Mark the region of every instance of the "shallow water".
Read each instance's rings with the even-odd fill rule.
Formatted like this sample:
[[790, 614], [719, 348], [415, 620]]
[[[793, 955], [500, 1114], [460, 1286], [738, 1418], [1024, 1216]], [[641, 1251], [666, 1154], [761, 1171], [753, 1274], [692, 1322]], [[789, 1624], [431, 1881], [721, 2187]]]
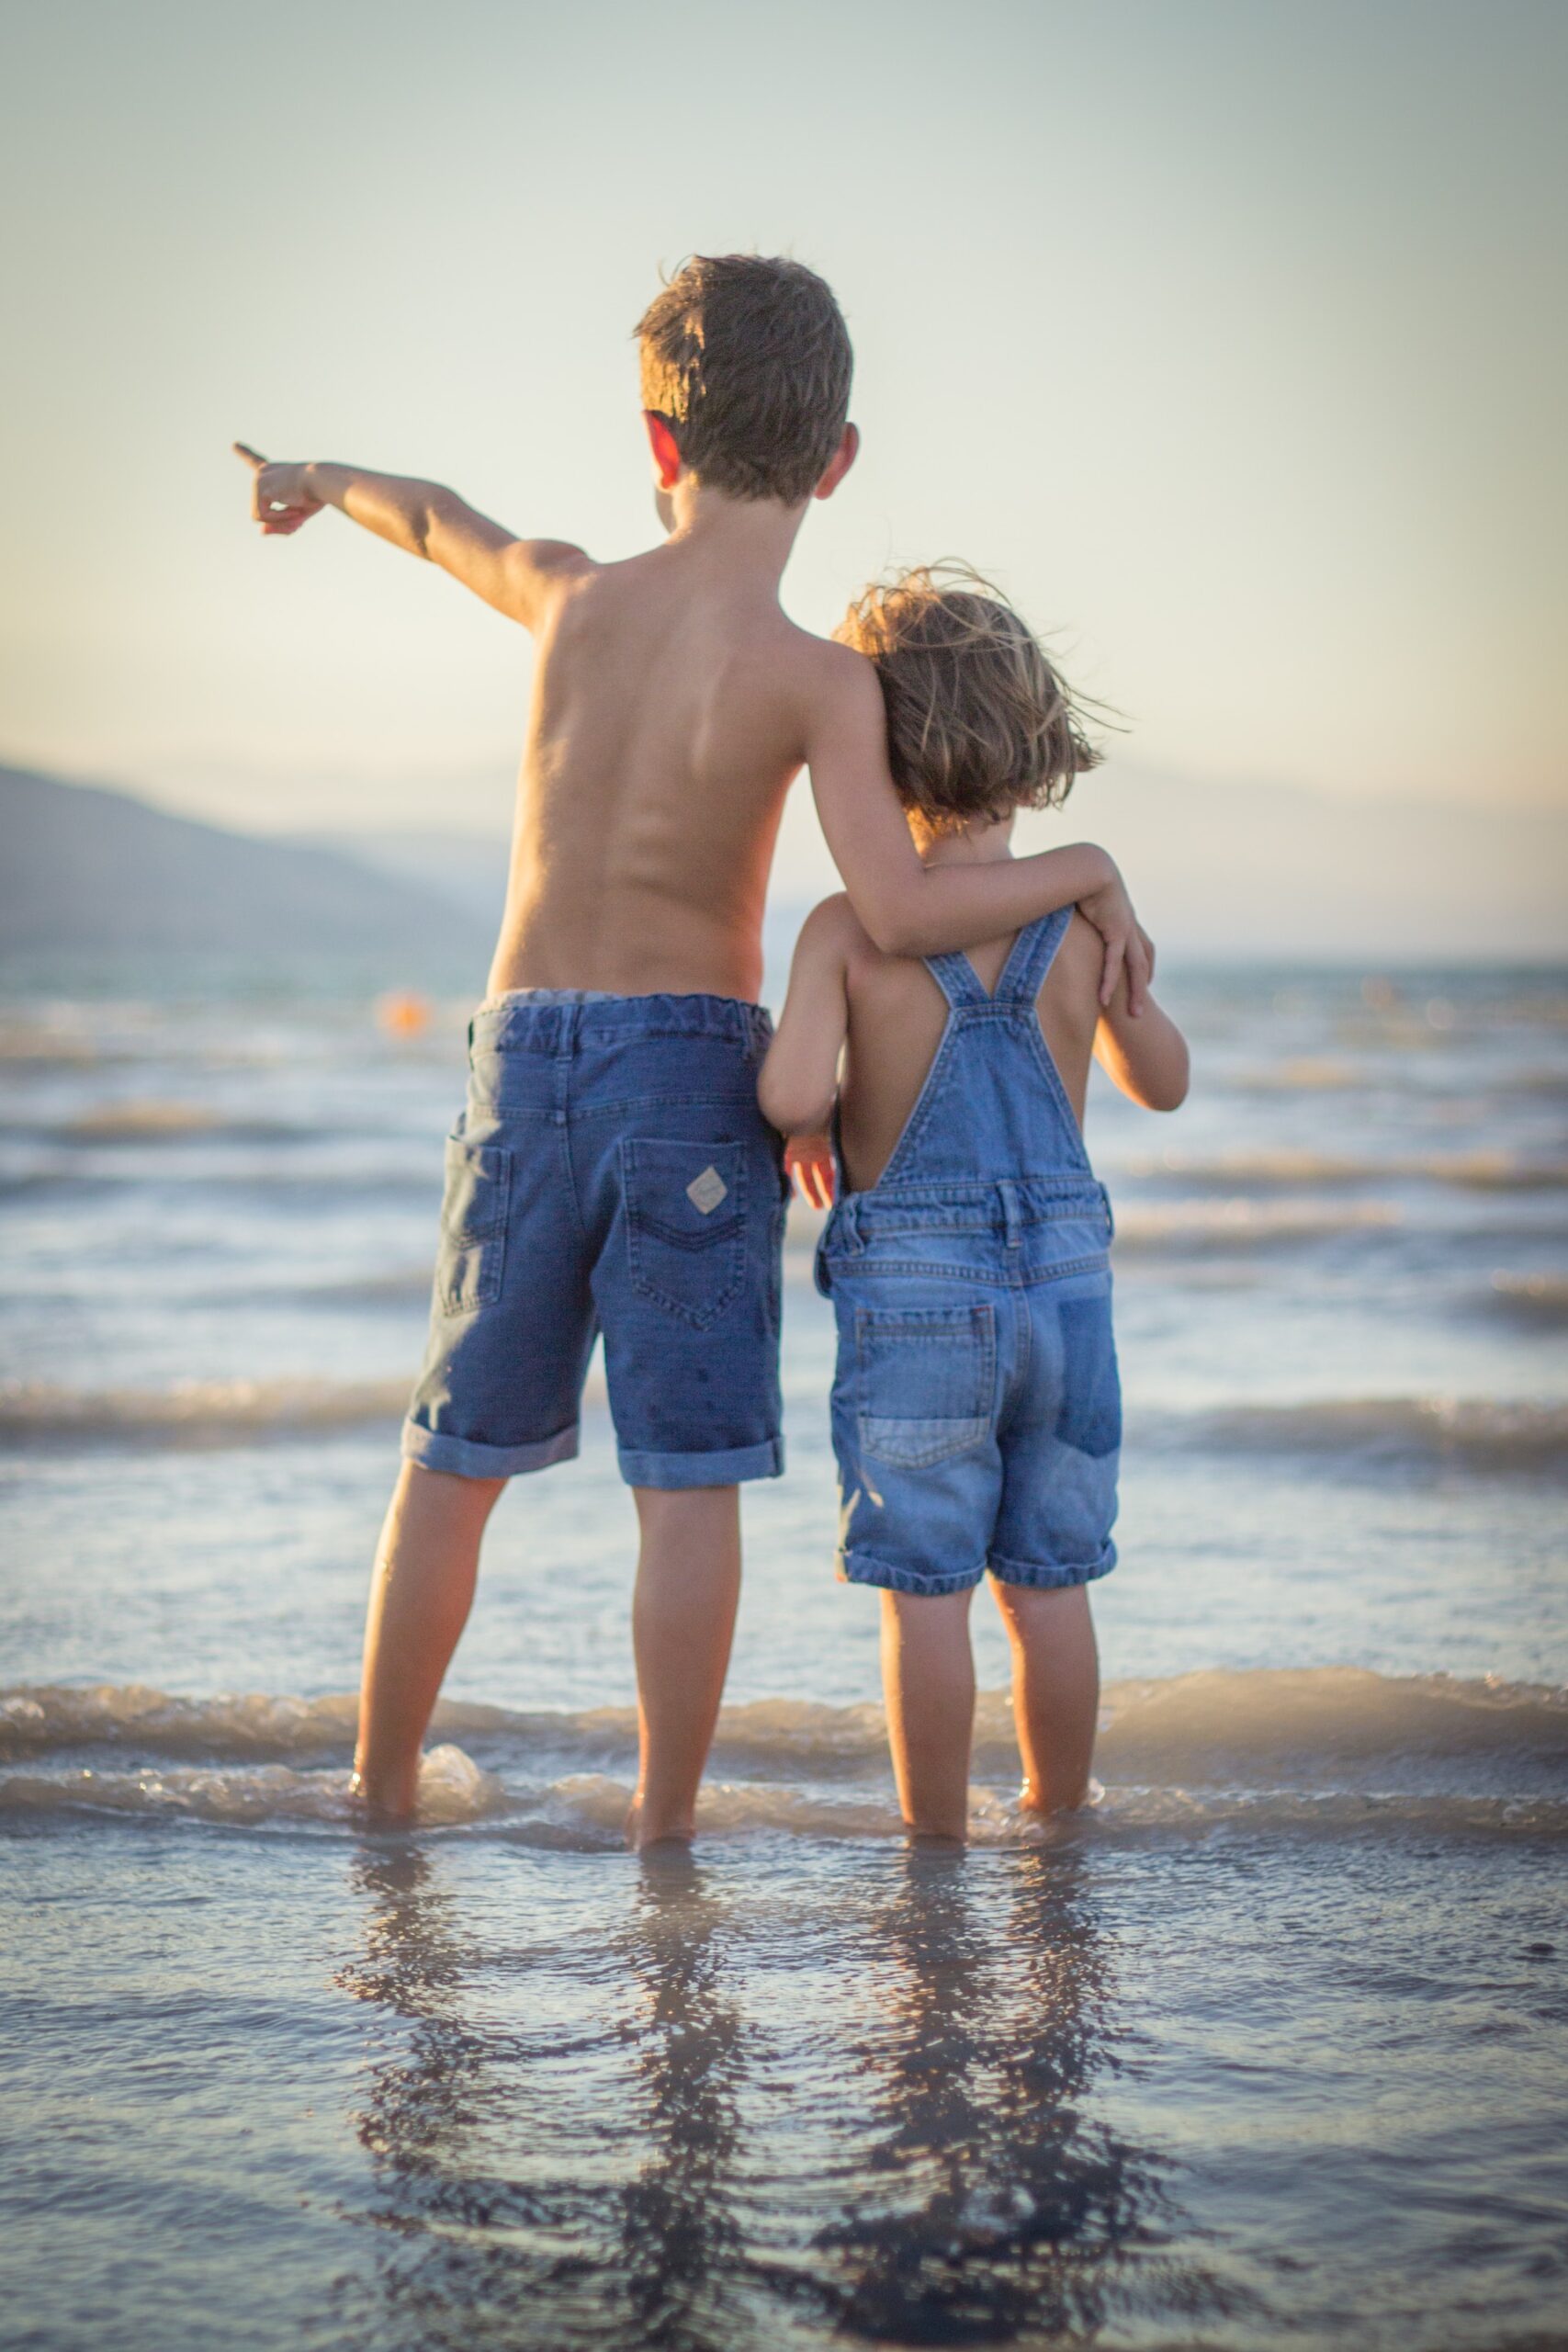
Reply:
[[795, 1234], [785, 1317], [790, 1476], [747, 1496], [748, 1593], [694, 1864], [638, 1867], [617, 1846], [634, 1752], [626, 1616], [631, 1522], [595, 1389], [581, 1460], [507, 1496], [427, 1767], [425, 1826], [404, 1839], [356, 1836], [343, 1801], [363, 1581], [422, 1323], [443, 1135], [460, 1095], [461, 1015], [444, 1005], [424, 1038], [383, 1039], [359, 994], [197, 989], [167, 972], [112, 994], [14, 989], [0, 1010], [0, 1823], [11, 1895], [0, 1977], [14, 2048], [0, 2164], [9, 2341], [31, 2346], [660, 2346], [730, 2352], [825, 2342], [1502, 2347], [1563, 2342], [1568, 1788], [1563, 1510], [1568, 1458], [1568, 989], [1552, 974], [1176, 974], [1165, 992], [1193, 1035], [1199, 1091], [1169, 1123], [1097, 1097], [1089, 1140], [1116, 1200], [1119, 1329], [1129, 1408], [1120, 1568], [1096, 1593], [1108, 1680], [1095, 1808], [1043, 1841], [1020, 1828], [995, 1611], [976, 1604], [981, 1682], [971, 1850], [959, 1860], [904, 1852], [875, 1710], [875, 1603], [834, 1585], [825, 1401], [831, 1326]]

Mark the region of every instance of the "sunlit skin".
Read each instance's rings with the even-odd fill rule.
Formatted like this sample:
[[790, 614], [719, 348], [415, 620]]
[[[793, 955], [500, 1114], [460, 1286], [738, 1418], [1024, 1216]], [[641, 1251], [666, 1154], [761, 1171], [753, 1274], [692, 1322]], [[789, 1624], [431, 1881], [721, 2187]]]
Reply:
[[[806, 765], [827, 840], [870, 936], [889, 952], [923, 953], [958, 947], [1076, 900], [1104, 942], [1103, 985], [1145, 988], [1152, 956], [1111, 860], [1082, 843], [994, 867], [927, 867], [915, 854], [889, 777], [881, 692], [867, 660], [795, 628], [779, 605], [779, 582], [809, 502], [743, 501], [712, 491], [683, 465], [669, 424], [651, 413], [645, 417], [662, 541], [641, 555], [602, 565], [572, 543], [519, 538], [438, 485], [329, 463], [275, 463], [236, 443], [253, 476], [252, 513], [265, 537], [292, 537], [329, 505], [400, 550], [437, 564], [496, 611], [534, 634], [538, 653], [521, 771], [507, 902], [489, 981], [491, 993], [528, 986], [756, 997], [767, 876], [787, 788]], [[627, 1832], [638, 1844], [688, 1837], [729, 1651], [740, 1565], [737, 1491], [637, 1494], [642, 1542], [633, 1624], [638, 1668], [641, 1769]], [[382, 1534], [367, 1630], [355, 1785], [370, 1815], [402, 1820], [415, 1806], [421, 1742], [469, 1605], [494, 1486], [404, 1466]], [[849, 425], [814, 494], [830, 497], [854, 461], [859, 435]]]
[[[913, 1110], [947, 1023], [947, 1001], [921, 961], [886, 955], [866, 932], [842, 894], [814, 909], [798, 941], [785, 1005], [759, 1083], [763, 1114], [786, 1136], [785, 1161], [803, 1197], [820, 1209], [831, 1205], [837, 1174], [827, 1128], [836, 1100], [846, 1180], [856, 1192], [875, 1185]], [[970, 1593], [923, 1595], [887, 1591], [882, 1595], [882, 1670], [890, 1744], [901, 1809], [911, 1834], [954, 1841], [964, 1837], [976, 1683], [969, 1636]], [[1089, 1786], [1099, 1694], [1098, 1656], [1087, 1589], [1028, 1589], [992, 1583], [1011, 1649], [1013, 1710], [1023, 1770], [1021, 1809], [1044, 1816], [1081, 1804]], [[1121, 1090], [1143, 1107], [1171, 1111], [1186, 1098], [1190, 1059], [1179, 1031], [1150, 996], [1134, 1020], [1123, 980], [1106, 1007], [1100, 1002], [1100, 942], [1089, 925], [1075, 916], [1041, 989], [1037, 1009], [1043, 1033], [1081, 1127], [1090, 1062], [1096, 1057]], [[930, 867], [995, 867], [1011, 861], [1012, 819], [933, 838], [909, 822]], [[983, 986], [995, 989], [1016, 935], [1010, 933], [969, 950]]]

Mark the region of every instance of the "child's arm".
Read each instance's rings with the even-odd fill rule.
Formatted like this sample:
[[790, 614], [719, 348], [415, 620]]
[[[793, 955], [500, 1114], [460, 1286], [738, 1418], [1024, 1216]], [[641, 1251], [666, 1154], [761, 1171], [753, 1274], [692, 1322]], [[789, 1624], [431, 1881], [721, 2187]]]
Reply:
[[1119, 871], [1105, 851], [1082, 843], [994, 864], [924, 865], [916, 853], [888, 772], [885, 707], [874, 668], [864, 657], [834, 646], [811, 715], [807, 755], [816, 806], [826, 839], [857, 913], [875, 945], [888, 955], [921, 956], [970, 947], [1018, 929], [1064, 906], [1076, 903], [1106, 944], [1100, 1001], [1109, 1006], [1125, 970], [1129, 1015], [1140, 1016], [1153, 969], [1153, 948], [1138, 924]]
[[1130, 1017], [1125, 989], [1119, 987], [1111, 1004], [1099, 1023], [1094, 1046], [1095, 1057], [1118, 1088], [1134, 1102], [1153, 1111], [1170, 1112], [1179, 1107], [1189, 1091], [1190, 1066], [1188, 1047], [1180, 1031], [1151, 996], [1145, 996], [1142, 1013], [1135, 1022]]
[[522, 539], [473, 510], [453, 492], [434, 483], [325, 463], [270, 463], [243, 444], [233, 447], [254, 473], [252, 513], [266, 536], [290, 536], [327, 504], [336, 506], [354, 521], [411, 555], [436, 563], [503, 616], [531, 628], [538, 621], [552, 582], [589, 562], [582, 550], [566, 542]]
[[847, 899], [840, 896], [820, 903], [807, 919], [795, 945], [785, 1003], [759, 1077], [758, 1097], [764, 1116], [787, 1139], [785, 1159], [805, 1197], [815, 1206], [828, 1207], [831, 1201], [831, 1152], [825, 1138], [837, 1090], [840, 1058], [849, 1025], [846, 981], [849, 944], [859, 927]]

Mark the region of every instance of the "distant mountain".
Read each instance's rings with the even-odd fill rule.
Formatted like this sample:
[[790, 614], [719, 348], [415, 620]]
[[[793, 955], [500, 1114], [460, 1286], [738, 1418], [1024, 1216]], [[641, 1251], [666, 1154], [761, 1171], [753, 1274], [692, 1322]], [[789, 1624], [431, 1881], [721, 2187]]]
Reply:
[[389, 968], [406, 969], [412, 961], [462, 959], [481, 973], [492, 939], [451, 897], [406, 875], [395, 876], [336, 849], [277, 842], [167, 813], [125, 793], [0, 766], [0, 955], [41, 951], [219, 951], [266, 958], [344, 951], [388, 959]]
[[507, 885], [510, 844], [506, 837], [406, 830], [292, 837], [303, 846], [326, 846], [399, 880], [412, 879], [462, 910], [492, 944], [501, 921]]

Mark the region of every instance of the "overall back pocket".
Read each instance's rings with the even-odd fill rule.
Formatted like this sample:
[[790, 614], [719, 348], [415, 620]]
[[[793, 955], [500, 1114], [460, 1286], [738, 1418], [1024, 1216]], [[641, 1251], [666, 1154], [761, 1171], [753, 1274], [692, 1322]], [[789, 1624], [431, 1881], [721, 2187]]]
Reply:
[[711, 1324], [739, 1292], [745, 1278], [746, 1150], [740, 1143], [627, 1137], [620, 1146], [631, 1283], [637, 1293], [699, 1331]]
[[897, 1311], [861, 1308], [855, 1317], [858, 1438], [863, 1453], [894, 1466], [927, 1467], [985, 1442], [991, 1433], [996, 1382], [995, 1310], [983, 1304], [951, 1309]]
[[446, 1314], [463, 1314], [494, 1302], [501, 1291], [503, 1272], [512, 1156], [502, 1148], [472, 1144], [460, 1134], [448, 1138], [446, 1148], [446, 1176], [436, 1283], [441, 1307]]

